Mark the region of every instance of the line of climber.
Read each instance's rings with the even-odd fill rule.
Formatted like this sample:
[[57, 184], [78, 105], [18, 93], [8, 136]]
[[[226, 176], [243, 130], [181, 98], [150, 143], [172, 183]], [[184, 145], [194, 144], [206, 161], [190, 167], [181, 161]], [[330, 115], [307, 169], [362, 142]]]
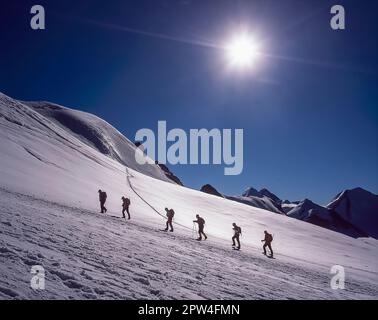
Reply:
[[[193, 220], [193, 227], [198, 226], [198, 236], [197, 240], [202, 242], [202, 239], [207, 240], [208, 238], [204, 231], [205, 223], [205, 219], [197, 214], [196, 216], [196, 220]], [[241, 250], [240, 237], [242, 233], [241, 227], [234, 223], [232, 225], [234, 233], [232, 240], [232, 245], [233, 249], [237, 250]], [[270, 256], [269, 257], [273, 258], [273, 252], [272, 245], [273, 237], [268, 231], [264, 231], [264, 239], [260, 241], [264, 242], [263, 249], [264, 256], [268, 254], [266, 248], [268, 248], [270, 252]], [[176, 212], [172, 209], [165, 208], [166, 215], [167, 219], [166, 224], [166, 228], [161, 231], [166, 231], [174, 232], [173, 224], [173, 220]], [[130, 211], [131, 200], [129, 198], [122, 196], [122, 216], [126, 219], [125, 211], [128, 216], [128, 220], [132, 219], [131, 218]], [[98, 189], [100, 206], [101, 213], [106, 213], [107, 209], [105, 205], [107, 199], [107, 195], [105, 191], [99, 190]]]

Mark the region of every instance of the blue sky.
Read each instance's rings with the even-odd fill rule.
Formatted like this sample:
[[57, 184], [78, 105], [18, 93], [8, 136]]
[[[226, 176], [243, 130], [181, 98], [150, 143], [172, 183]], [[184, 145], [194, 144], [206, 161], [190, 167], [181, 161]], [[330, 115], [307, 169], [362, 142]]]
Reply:
[[[341, 190], [359, 186], [378, 194], [378, 149], [377, 60], [378, 52], [376, 19], [378, 6], [374, 1], [304, 1], [294, 0], [272, 1], [203, 0], [107, 1], [45, 1], [37, 1], [46, 8], [46, 31], [33, 31], [30, 27], [30, 8], [37, 2], [4, 0], [0, 5], [0, 91], [15, 98], [27, 100], [47, 100], [93, 113], [105, 119], [131, 139], [139, 128], [157, 129], [157, 120], [167, 120], [168, 129], [177, 128], [244, 128], [244, 170], [241, 176], [223, 176], [223, 166], [175, 166], [170, 168], [190, 187], [199, 188], [207, 182], [226, 194], [240, 194], [248, 186], [259, 188], [266, 187], [283, 199], [299, 200], [307, 197], [324, 205]], [[220, 49], [204, 46], [199, 43], [221, 44], [239, 28], [247, 26], [262, 43], [264, 55], [250, 72], [233, 72], [227, 69], [224, 54]], [[346, 31], [333, 31], [330, 27], [330, 6], [343, 3], [346, 10]]]

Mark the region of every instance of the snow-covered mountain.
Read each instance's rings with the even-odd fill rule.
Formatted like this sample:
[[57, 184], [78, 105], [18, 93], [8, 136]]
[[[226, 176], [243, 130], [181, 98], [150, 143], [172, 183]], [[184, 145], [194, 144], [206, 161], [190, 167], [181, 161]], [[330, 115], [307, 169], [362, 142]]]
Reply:
[[259, 191], [260, 194], [269, 198], [273, 200], [276, 204], [280, 205], [282, 202], [282, 200], [277, 196], [273, 193], [268, 190], [269, 189], [264, 188]]
[[338, 214], [307, 199], [302, 201], [295, 207], [287, 213], [288, 216], [294, 218], [317, 225], [338, 232], [340, 232], [353, 237], [364, 237], [369, 236], [358, 228], [352, 224], [345, 220]]
[[[151, 160], [149, 164], [143, 165], [138, 164], [135, 159], [135, 144], [126, 138], [115, 128], [105, 121], [92, 114], [67, 108], [59, 105], [47, 102], [22, 102], [22, 105], [16, 105], [17, 108], [26, 112], [25, 105], [35, 111], [48, 120], [62, 129], [67, 133], [75, 137], [90, 147], [128, 167], [155, 178], [165, 181], [170, 181], [162, 168]], [[32, 112], [28, 109], [29, 115]]]
[[[378, 274], [376, 262], [378, 258], [378, 241], [370, 238], [355, 239], [299, 220], [183, 187], [171, 182], [155, 163], [141, 166], [135, 163], [133, 144], [109, 124], [94, 116], [47, 103], [24, 103], [0, 94], [0, 298], [79, 299], [115, 298], [120, 299], [168, 299], [181, 298], [204, 299], [305, 299], [378, 298]], [[348, 276], [346, 289], [338, 292], [330, 288], [330, 268], [336, 264], [344, 266]], [[36, 291], [30, 288], [30, 267], [41, 264], [46, 270], [46, 291]], [[274, 235], [275, 260], [268, 259], [261, 254], [261, 240], [266, 229]], [[197, 213], [206, 219], [205, 231], [209, 237], [207, 241], [201, 242], [194, 241], [193, 220]], [[243, 228], [242, 252], [230, 250], [233, 221]], [[164, 207], [175, 208], [175, 232], [167, 234], [158, 230], [165, 226]], [[131, 199], [131, 221], [121, 220], [121, 198], [124, 194]], [[99, 213], [98, 189], [105, 190], [108, 195], [106, 215]]]
[[241, 203], [257, 208], [265, 210], [276, 213], [282, 214], [283, 212], [277, 206], [275, 202], [274, 204], [274, 201], [267, 197], [256, 197], [248, 196], [250, 197], [240, 196], [227, 196], [227, 199]]
[[245, 192], [243, 192], [242, 196], [227, 196], [228, 199], [258, 208], [281, 214], [283, 213], [281, 206], [281, 200], [267, 189], [263, 189], [258, 191], [252, 187], [248, 187]]
[[[241, 196], [229, 196], [221, 194], [216, 188], [209, 184], [207, 184], [201, 187], [200, 191], [213, 195], [219, 196], [220, 197], [224, 197], [229, 200], [234, 201], [257, 208], [266, 210], [271, 212], [280, 213], [284, 213], [281, 209], [280, 204], [281, 200], [268, 190], [263, 188], [260, 192], [250, 186]], [[277, 201], [273, 200], [272, 198], [279, 199]], [[270, 196], [273, 198], [268, 197]]]
[[258, 192], [255, 188], [251, 187], [249, 187], [243, 192], [242, 196], [245, 197], [261, 197], [264, 195], [261, 195], [259, 191]]
[[361, 188], [356, 188], [351, 190], [346, 190], [337, 195], [327, 206], [331, 211], [337, 214], [346, 221], [367, 234], [377, 239], [378, 239], [378, 196], [368, 191]]
[[301, 202], [291, 202], [287, 200], [283, 200], [281, 206], [282, 210], [285, 214], [287, 213], [298, 205]]
[[215, 189], [216, 188], [209, 184], [205, 184], [207, 185], [202, 186], [200, 190], [202, 192], [206, 192], [204, 193], [210, 194], [221, 197], [223, 197], [223, 195]]
[[310, 217], [315, 215], [322, 219], [326, 220], [330, 219], [328, 210], [325, 208], [319, 205], [314, 203], [310, 200], [309, 199], [305, 199], [302, 201], [295, 207], [290, 211], [286, 214], [291, 217], [302, 220], [308, 220]]
[[286, 211], [287, 216], [321, 226], [325, 228], [346, 234], [353, 237], [372, 237], [378, 239], [378, 196], [368, 191], [361, 188], [357, 188], [350, 190], [345, 190], [336, 196], [327, 207], [323, 207], [307, 199], [300, 202], [297, 205], [293, 203], [283, 203], [282, 206]]
[[163, 171], [166, 176], [167, 177], [171, 180], [177, 184], [182, 186], [184, 185], [180, 179], [180, 178], [175, 175], [166, 165], [158, 163], [158, 161], [155, 161], [155, 165], [156, 163]]

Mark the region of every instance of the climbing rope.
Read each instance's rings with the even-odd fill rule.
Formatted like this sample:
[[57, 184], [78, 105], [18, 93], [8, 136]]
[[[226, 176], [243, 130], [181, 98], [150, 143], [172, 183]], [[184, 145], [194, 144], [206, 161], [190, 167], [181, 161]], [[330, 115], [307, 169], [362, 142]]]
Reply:
[[[129, 172], [128, 168], [125, 165], [126, 175], [126, 179], [129, 186], [134, 193], [157, 214], [165, 219], [167, 219], [167, 217], [159, 212], [157, 209], [148, 202], [138, 193], [134, 187], [131, 182], [131, 178], [133, 177]], [[173, 222], [173, 223], [182, 227], [190, 230], [190, 228], [186, 226], [176, 222]]]

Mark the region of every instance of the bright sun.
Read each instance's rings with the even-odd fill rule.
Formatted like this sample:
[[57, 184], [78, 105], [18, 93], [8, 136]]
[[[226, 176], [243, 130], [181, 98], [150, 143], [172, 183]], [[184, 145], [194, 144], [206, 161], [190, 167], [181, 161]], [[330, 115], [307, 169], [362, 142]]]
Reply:
[[236, 67], [243, 68], [247, 68], [252, 66], [256, 60], [259, 54], [258, 48], [258, 44], [256, 42], [253, 37], [246, 33], [243, 33], [233, 38], [229, 44], [226, 47], [227, 54], [231, 64]]

